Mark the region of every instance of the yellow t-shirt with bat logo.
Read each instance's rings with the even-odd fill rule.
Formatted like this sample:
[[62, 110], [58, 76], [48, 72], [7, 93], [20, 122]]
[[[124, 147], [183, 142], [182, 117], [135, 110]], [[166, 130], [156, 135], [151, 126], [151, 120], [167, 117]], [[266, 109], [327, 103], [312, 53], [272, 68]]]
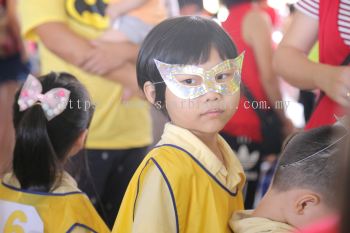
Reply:
[[[96, 106], [94, 117], [91, 125], [87, 142], [87, 148], [92, 149], [123, 149], [141, 147], [145, 146], [151, 143], [151, 123], [148, 106], [146, 102], [140, 99], [134, 98], [126, 103], [122, 103], [121, 99], [122, 91], [122, 86], [101, 77], [89, 74], [63, 60], [47, 49], [36, 34], [34, 29], [38, 26], [46, 23], [55, 22], [60, 22], [65, 24], [73, 31], [79, 35], [87, 39], [94, 39], [101, 35], [105, 29], [109, 28], [109, 21], [104, 12], [109, 0], [18, 0], [18, 11], [21, 22], [22, 33], [26, 39], [33, 40], [38, 42], [41, 61], [42, 73], [47, 73], [51, 71], [63, 71], [68, 72], [76, 76], [86, 87], [92, 97], [93, 102]], [[89, 103], [82, 103], [82, 107], [89, 107]]]

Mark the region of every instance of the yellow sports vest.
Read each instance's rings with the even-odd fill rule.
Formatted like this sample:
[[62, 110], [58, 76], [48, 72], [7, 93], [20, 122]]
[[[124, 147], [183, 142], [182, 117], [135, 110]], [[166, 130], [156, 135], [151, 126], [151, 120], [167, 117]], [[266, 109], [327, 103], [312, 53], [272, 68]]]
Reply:
[[125, 195], [113, 229], [112, 233], [128, 233], [132, 232], [134, 208], [137, 197], [138, 190], [142, 187], [144, 175], [151, 166], [156, 166], [160, 171], [168, 186], [173, 202], [176, 219], [177, 231], [179, 233], [231, 233], [229, 226], [229, 220], [235, 210], [243, 210], [243, 199], [241, 190], [237, 187], [236, 192], [232, 193], [216, 180], [215, 176], [211, 174], [190, 153], [179, 147], [170, 144], [157, 147], [148, 154], [135, 173], [129, 185]]
[[5, 233], [26, 233], [30, 232], [43, 233], [68, 233], [72, 232], [101, 233], [105, 233], [110, 232], [106, 225], [97, 213], [85, 194], [79, 192], [56, 194], [24, 191], [2, 183], [0, 185], [0, 232]]

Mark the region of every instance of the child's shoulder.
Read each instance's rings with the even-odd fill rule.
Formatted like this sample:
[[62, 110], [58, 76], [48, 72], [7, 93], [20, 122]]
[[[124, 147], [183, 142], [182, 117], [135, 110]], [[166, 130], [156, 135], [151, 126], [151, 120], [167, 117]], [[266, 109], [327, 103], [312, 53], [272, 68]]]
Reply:
[[188, 160], [191, 158], [187, 155], [190, 154], [184, 149], [179, 146], [171, 144], [162, 144], [164, 145], [159, 145], [155, 147], [148, 153], [148, 157], [156, 160], [160, 160], [166, 162], [171, 162], [174, 166], [174, 163], [180, 163], [181, 165]]
[[149, 152], [145, 158], [145, 163], [152, 164], [158, 168], [161, 172], [166, 174], [170, 173], [175, 176], [180, 177], [185, 177], [190, 176], [195, 172], [193, 168], [193, 160], [182, 148], [175, 145], [169, 145], [165, 144], [165, 145], [156, 146]]

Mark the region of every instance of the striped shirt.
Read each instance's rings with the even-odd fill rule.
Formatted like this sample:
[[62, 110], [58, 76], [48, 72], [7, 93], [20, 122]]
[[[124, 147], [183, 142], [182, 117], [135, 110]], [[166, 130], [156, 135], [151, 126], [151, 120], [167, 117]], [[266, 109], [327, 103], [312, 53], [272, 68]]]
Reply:
[[[337, 23], [340, 34], [340, 36], [344, 41], [346, 45], [350, 46], [350, 0], [339, 0], [340, 2], [339, 8], [338, 11], [338, 19]], [[300, 0], [296, 3], [295, 7], [301, 12], [315, 19], [318, 19], [319, 11], [319, 1], [321, 0]]]

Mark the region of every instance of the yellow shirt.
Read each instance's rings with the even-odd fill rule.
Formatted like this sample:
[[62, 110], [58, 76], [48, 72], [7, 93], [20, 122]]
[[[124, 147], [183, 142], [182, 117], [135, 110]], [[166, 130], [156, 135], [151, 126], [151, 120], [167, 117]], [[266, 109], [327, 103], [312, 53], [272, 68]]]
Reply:
[[60, 184], [56, 189], [49, 193], [21, 190], [19, 183], [15, 176], [10, 173], [5, 175], [3, 180], [0, 184], [0, 232], [8, 233], [19, 232], [32, 232], [55, 233], [69, 232], [80, 233], [90, 233], [94, 232], [103, 233], [108, 233], [110, 231], [98, 214], [90, 202], [87, 196], [78, 189], [75, 181], [68, 173], [64, 173]]
[[[33, 40], [38, 42], [42, 69], [42, 73], [47, 73], [51, 71], [63, 71], [71, 73], [75, 76], [85, 85], [91, 96], [96, 108], [93, 120], [91, 125], [87, 142], [87, 148], [92, 149], [126, 149], [146, 146], [151, 143], [151, 124], [149, 108], [146, 102], [135, 98], [125, 104], [121, 103], [122, 86], [118, 84], [105, 79], [101, 77], [89, 74], [78, 68], [68, 63], [55, 55], [46, 48], [35, 33], [33, 29], [42, 24], [52, 22], [60, 22], [64, 23], [73, 31], [84, 38], [91, 39], [97, 38], [109, 25], [109, 22], [104, 15], [104, 10], [108, 1], [102, 0], [97, 0], [96, 5], [91, 4], [92, 0], [20, 0], [18, 3], [18, 9], [21, 22], [22, 33], [26, 39]], [[87, 104], [81, 103], [82, 108], [90, 106]]]
[[[133, 10], [127, 13], [127, 15], [130, 15], [140, 19], [146, 23], [150, 25], [155, 25], [166, 19], [167, 15], [167, 11], [165, 5], [164, 0], [148, 0], [145, 4], [140, 7]], [[131, 1], [129, 0], [111, 0], [111, 2], [115, 2], [116, 3], [122, 1]]]
[[[133, 216], [132, 231], [122, 228], [124, 217], [123, 206], [119, 213], [114, 227], [112, 232], [115, 233], [121, 232], [126, 233], [130, 232], [137, 233], [163, 233], [187, 232], [192, 233], [199, 232], [204, 233], [205, 231], [195, 227], [191, 228], [191, 224], [195, 226], [198, 224], [205, 228], [209, 223], [204, 222], [200, 223], [186, 223], [181, 222], [181, 215], [187, 215], [186, 210], [187, 207], [178, 207], [178, 221], [174, 209], [174, 202], [167, 181], [165, 180], [161, 170], [152, 164], [142, 171], [142, 184], [139, 186], [135, 203]], [[170, 144], [178, 146], [187, 151], [204, 167], [202, 168], [196, 163], [191, 164], [197, 167], [191, 171], [186, 171], [183, 167], [183, 177], [178, 179], [186, 179], [194, 176], [198, 167], [201, 171], [208, 170], [202, 174], [204, 180], [213, 180], [213, 177], [230, 192], [237, 192], [238, 205], [233, 207], [237, 210], [243, 208], [243, 200], [241, 196], [242, 187], [245, 181], [244, 173], [239, 161], [227, 143], [218, 135], [219, 146], [221, 151], [224, 156], [226, 167], [207, 146], [188, 130], [176, 126], [169, 123], [165, 126], [164, 133], [158, 146]], [[176, 193], [176, 189], [179, 188], [180, 192], [187, 192], [191, 203], [197, 204], [195, 192], [201, 193], [209, 191], [203, 187], [196, 187], [192, 197], [190, 190], [185, 190], [186, 184], [183, 191], [180, 187], [172, 187], [173, 192]], [[202, 211], [205, 212], [205, 208], [215, 207], [215, 203], [208, 203], [198, 209], [196, 214], [201, 215]], [[226, 218], [224, 225], [219, 227], [226, 229], [229, 219], [232, 213], [225, 213]], [[219, 214], [215, 212], [208, 213], [211, 220], [215, 219]], [[214, 184], [210, 184], [222, 190], [224, 189], [214, 182]], [[132, 184], [131, 183], [125, 196], [129, 195]], [[122, 200], [126, 209], [128, 200]], [[220, 212], [221, 208], [217, 206], [216, 211]], [[216, 232], [221, 233], [218, 227]], [[171, 154], [168, 156], [176, 156], [176, 154]], [[144, 169], [142, 164], [139, 169]], [[134, 175], [134, 179], [140, 179]], [[183, 224], [178, 231], [179, 225]], [[147, 156], [145, 162], [150, 158]], [[225, 203], [229, 206], [229, 201]], [[163, 172], [168, 173], [166, 172], [163, 167]]]
[[285, 223], [279, 222], [274, 221], [266, 218], [256, 217], [251, 217], [252, 211], [237, 211], [232, 217], [230, 221], [230, 225], [234, 233], [284, 233], [295, 232], [296, 230], [297, 229]]

